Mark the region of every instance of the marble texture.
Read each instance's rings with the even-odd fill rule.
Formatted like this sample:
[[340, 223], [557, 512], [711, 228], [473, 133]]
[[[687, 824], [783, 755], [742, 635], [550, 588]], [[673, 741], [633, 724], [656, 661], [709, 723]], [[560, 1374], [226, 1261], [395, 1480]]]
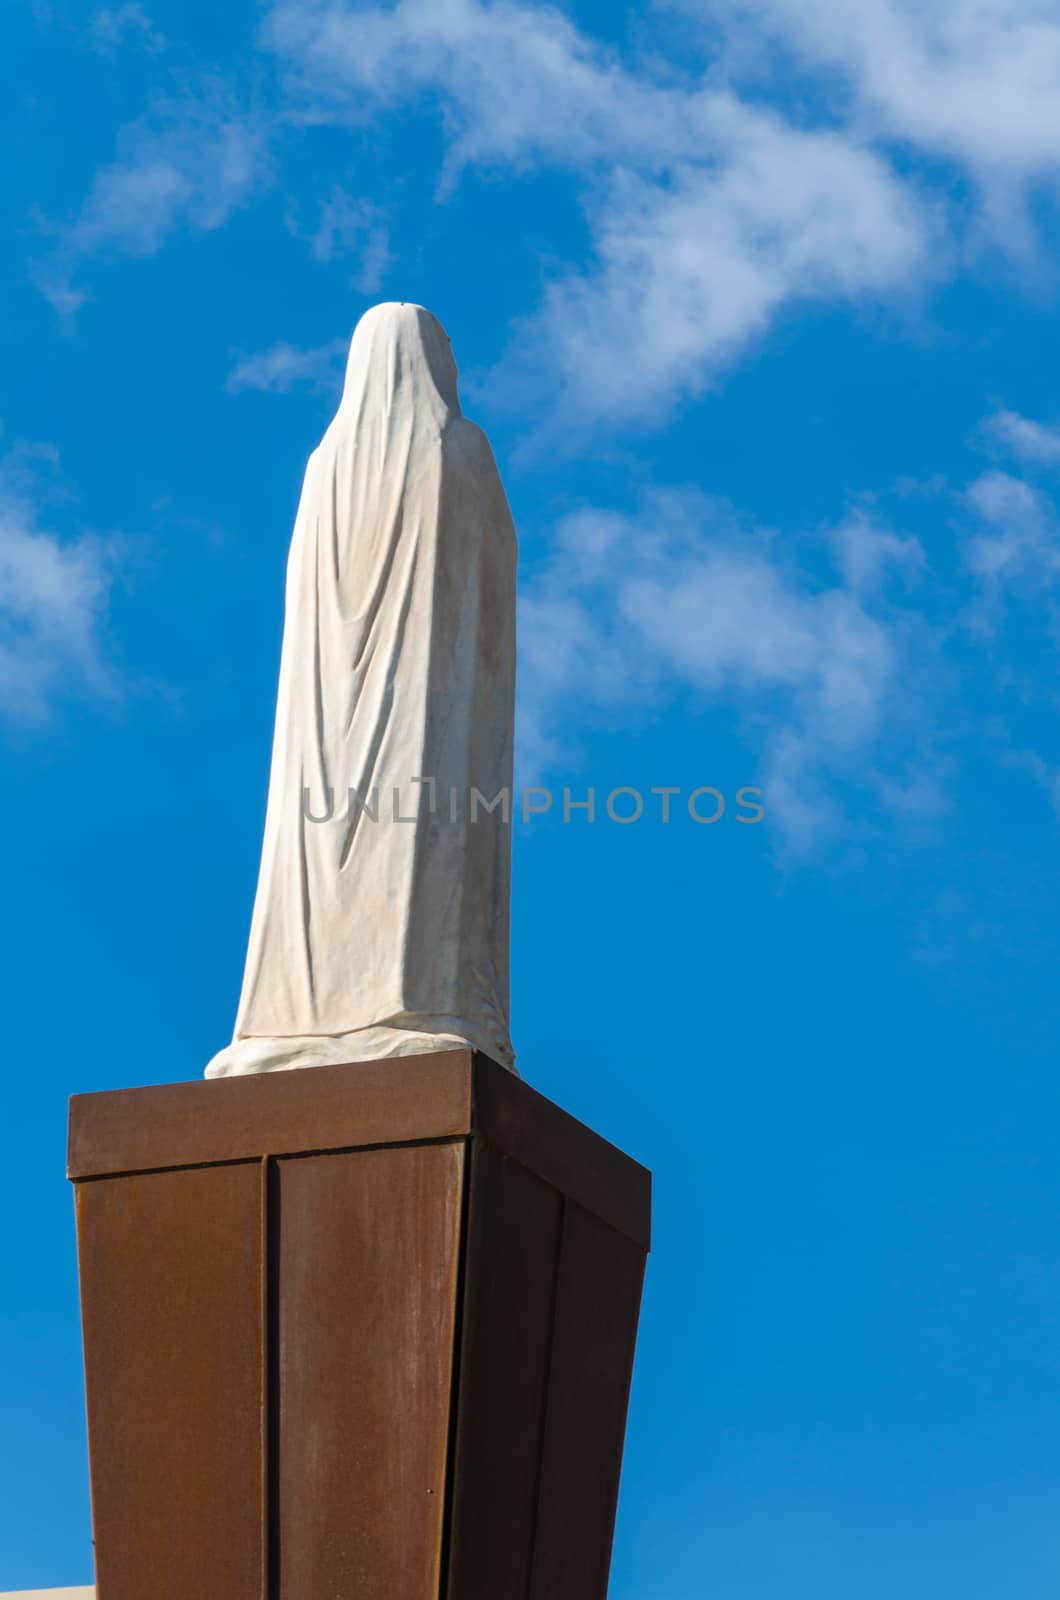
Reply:
[[455, 364], [446, 332], [429, 312], [412, 304], [386, 304], [367, 312], [354, 333], [341, 406], [308, 464], [290, 551], [274, 740], [260, 872], [233, 1041], [205, 1069], [210, 1077], [396, 1056], [467, 1044], [512, 1068], [509, 1016], [510, 827], [501, 806], [471, 818], [473, 788], [489, 802], [512, 785], [517, 538], [488, 440], [460, 411]]

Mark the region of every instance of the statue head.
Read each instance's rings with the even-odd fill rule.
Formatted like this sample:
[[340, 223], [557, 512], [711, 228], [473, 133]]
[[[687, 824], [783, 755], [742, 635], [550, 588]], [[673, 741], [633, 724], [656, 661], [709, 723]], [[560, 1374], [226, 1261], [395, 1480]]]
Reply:
[[457, 382], [457, 368], [448, 336], [439, 321], [423, 306], [405, 302], [386, 302], [369, 309], [358, 323], [353, 336], [347, 366], [344, 398], [357, 397], [367, 384], [382, 385], [390, 405], [406, 386], [431, 384], [447, 409], [460, 413]]

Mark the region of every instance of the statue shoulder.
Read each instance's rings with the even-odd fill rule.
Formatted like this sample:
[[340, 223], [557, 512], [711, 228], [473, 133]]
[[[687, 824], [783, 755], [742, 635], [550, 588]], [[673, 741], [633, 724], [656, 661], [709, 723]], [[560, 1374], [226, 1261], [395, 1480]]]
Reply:
[[447, 428], [442, 442], [447, 474], [460, 482], [463, 493], [470, 495], [478, 508], [483, 525], [495, 535], [506, 530], [514, 546], [515, 532], [511, 512], [499, 470], [488, 437], [481, 427], [465, 418], [455, 418]]
[[465, 417], [453, 417], [444, 431], [444, 445], [447, 454], [471, 468], [488, 469], [496, 472], [495, 458], [488, 439], [482, 428]]

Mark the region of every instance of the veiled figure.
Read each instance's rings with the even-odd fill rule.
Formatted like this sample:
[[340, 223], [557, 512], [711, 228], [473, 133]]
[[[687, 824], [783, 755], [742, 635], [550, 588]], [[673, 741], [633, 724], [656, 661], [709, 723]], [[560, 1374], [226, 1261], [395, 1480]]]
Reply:
[[460, 411], [455, 364], [446, 332], [427, 310], [410, 304], [386, 304], [367, 312], [354, 333], [341, 406], [308, 464], [288, 562], [285, 622], [262, 858], [234, 1039], [205, 1069], [209, 1077], [380, 1058], [469, 1044], [510, 1068], [509, 997], [510, 827], [508, 805], [484, 806], [511, 790], [514, 716], [516, 538], [489, 441]]

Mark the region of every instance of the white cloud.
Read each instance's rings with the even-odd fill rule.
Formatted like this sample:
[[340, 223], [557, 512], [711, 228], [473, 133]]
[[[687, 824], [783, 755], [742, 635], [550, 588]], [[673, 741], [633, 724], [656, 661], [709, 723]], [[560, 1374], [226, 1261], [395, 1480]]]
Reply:
[[924, 270], [925, 219], [912, 199], [874, 156], [832, 133], [799, 133], [768, 113], [751, 110], [726, 96], [713, 100], [713, 163], [679, 168], [666, 183], [626, 174], [615, 179], [593, 213], [597, 263], [593, 270], [561, 279], [548, 288], [541, 311], [527, 322], [514, 351], [518, 366], [541, 366], [542, 344], [560, 378], [568, 411], [619, 420], [649, 416], [656, 421], [681, 395], [698, 393], [785, 309], [802, 300], [841, 299], [856, 301], [900, 291]]
[[297, 387], [306, 386], [327, 392], [338, 386], [349, 343], [348, 339], [339, 339], [319, 347], [302, 349], [285, 342], [278, 343], [265, 350], [242, 358], [228, 377], [226, 387], [232, 393], [255, 389], [267, 393], [286, 393]]
[[[767, 31], [791, 47], [810, 68], [827, 68], [839, 75], [866, 131], [960, 163], [988, 184], [1001, 180], [1055, 179], [1060, 173], [1060, 20], [1054, 0], [856, 0], [726, 0], [719, 13], [733, 47], [746, 53], [760, 44]], [[683, 10], [718, 25], [719, 7], [701, 0], [684, 0]]]
[[87, 535], [67, 541], [41, 526], [33, 497], [36, 482], [26, 456], [13, 453], [0, 463], [0, 717], [14, 723], [45, 720], [59, 700], [69, 695], [112, 696], [118, 692], [115, 676], [105, 657], [104, 636], [116, 551], [113, 541]]
[[975, 630], [988, 633], [996, 629], [1006, 596], [1015, 593], [1038, 598], [1060, 581], [1060, 522], [1054, 502], [1038, 488], [1005, 472], [990, 471], [975, 479], [963, 493], [963, 504], [971, 519], [971, 528], [966, 536], [963, 549], [964, 564], [980, 585], [979, 601], [968, 619]]
[[290, 222], [291, 231], [301, 237], [307, 237], [313, 259], [325, 264], [354, 258], [358, 264], [349, 282], [362, 293], [370, 296], [378, 291], [391, 261], [387, 220], [381, 208], [369, 200], [352, 196], [340, 186], [335, 186], [321, 206], [315, 231], [307, 235], [302, 234], [295, 217]]
[[542, 165], [573, 170], [596, 180], [586, 200], [596, 260], [588, 272], [560, 277], [522, 331], [526, 373], [542, 372], [543, 355], [560, 378], [565, 427], [573, 417], [656, 417], [683, 392], [697, 392], [784, 308], [801, 299], [890, 295], [927, 275], [931, 222], [914, 194], [879, 158], [839, 129], [806, 130], [674, 69], [634, 71], [552, 8], [501, 0], [402, 0], [390, 9], [338, 0], [281, 0], [268, 15], [264, 39], [287, 67], [290, 90], [305, 117], [317, 121], [363, 121], [383, 108], [429, 94], [440, 103], [449, 139], [448, 178], [467, 163], [518, 170]]
[[1060, 425], [1045, 425], [1008, 410], [1003, 410], [986, 419], [982, 426], [981, 431], [986, 440], [1020, 461], [1031, 465], [1060, 466]]
[[[965, 619], [974, 631], [988, 635], [996, 632], [1008, 602], [1017, 599], [1054, 605], [1053, 592], [1060, 582], [1060, 512], [1053, 497], [1038, 485], [1013, 472], [994, 469], [983, 473], [967, 484], [960, 497], [965, 516], [961, 552], [964, 566], [977, 583], [978, 597]], [[976, 432], [977, 441], [1031, 469], [1060, 467], [1060, 427], [1043, 424], [1007, 409], [985, 417]]]
[[920, 541], [914, 537], [899, 535], [865, 508], [854, 508], [840, 525], [832, 531], [832, 543], [837, 567], [845, 585], [853, 593], [860, 596], [877, 594], [883, 587], [892, 571], [898, 572], [907, 586], [917, 582], [926, 567], [926, 556]]
[[125, 4], [100, 8], [91, 20], [89, 35], [93, 47], [108, 55], [114, 55], [127, 38], [131, 37], [152, 53], [160, 52], [166, 45], [165, 38], [143, 6], [135, 0], [128, 0]]
[[[836, 527], [782, 538], [749, 523], [726, 504], [693, 491], [651, 494], [634, 516], [589, 509], [562, 520], [544, 563], [527, 573], [520, 599], [521, 672], [519, 742], [527, 782], [569, 762], [560, 729], [590, 723], [619, 726], [680, 696], [691, 696], [705, 713], [737, 713], [756, 755], [770, 814], [790, 852], [810, 855], [826, 837], [875, 820], [919, 827], [943, 811], [950, 774], [945, 749], [955, 682], [946, 656], [959, 644], [962, 674], [985, 664], [1008, 697], [1054, 703], [1055, 651], [1060, 647], [1060, 506], [1050, 493], [1016, 474], [992, 469], [976, 476], [949, 499], [957, 511], [961, 570], [942, 579], [931, 571], [922, 542], [895, 526], [872, 501], [855, 504]], [[1060, 775], [1054, 761], [1011, 743], [1001, 714], [983, 727], [989, 757], [1028, 774], [1060, 815]], [[1008, 612], [1035, 664], [1020, 673], [998, 657], [993, 643]], [[1053, 462], [1048, 440], [1005, 421], [999, 428], [1034, 465]], [[982, 657], [967, 654], [969, 642], [985, 647]], [[990, 438], [992, 418], [978, 430]]]
[[75, 282], [83, 265], [94, 258], [154, 256], [178, 225], [202, 232], [215, 230], [254, 194], [268, 167], [266, 127], [260, 118], [241, 109], [222, 88], [208, 84], [201, 95], [158, 101], [149, 114], [119, 131], [116, 159], [97, 173], [90, 191], [73, 221], [55, 228], [52, 253], [35, 265], [37, 284], [62, 314], [73, 314], [87, 297]]
[[[975, 176], [995, 219], [992, 242], [1016, 251], [1031, 233], [1024, 187], [1060, 171], [1060, 21], [1050, 0], [738, 0], [685, 0], [683, 9], [704, 22], [702, 37], [685, 28], [681, 53], [625, 54], [582, 31], [555, 6], [519, 0], [272, 0], [260, 38], [280, 66], [286, 123], [363, 125], [410, 104], [434, 106], [446, 133], [441, 192], [470, 164], [497, 171], [564, 170], [579, 181], [591, 235], [590, 265], [554, 274], [538, 313], [524, 321], [522, 349], [560, 381], [563, 430], [574, 420], [661, 419], [680, 396], [698, 393], [789, 309], [809, 300], [891, 303], [949, 271], [966, 247], [958, 206], [938, 184], [937, 159], [950, 159]], [[74, 311], [83, 297], [77, 270], [90, 255], [151, 254], [175, 227], [214, 228], [253, 193], [267, 165], [265, 124], [214, 95], [160, 107], [122, 134], [117, 161], [100, 172], [79, 216], [64, 228], [37, 277], [60, 310]], [[320, 259], [359, 255], [355, 286], [374, 293], [389, 260], [385, 225], [369, 202], [336, 189], [325, 203], [312, 240]], [[103, 35], [142, 30], [147, 13], [133, 0], [97, 14]], [[780, 55], [784, 71], [784, 111], [762, 107], [760, 72]]]
[[1003, 764], [1023, 771], [1035, 782], [1045, 795], [1056, 817], [1060, 821], [1060, 770], [1046, 762], [1038, 752], [1028, 749], [1013, 751], [1002, 757]]
[[552, 729], [559, 715], [568, 720], [572, 700], [581, 700], [583, 712], [622, 715], [684, 689], [708, 707], [737, 708], [760, 755], [760, 778], [771, 813], [791, 850], [811, 851], [825, 830], [842, 822], [842, 793], [853, 790], [892, 816], [931, 816], [941, 804], [931, 713], [926, 700], [935, 665], [936, 643], [920, 620], [890, 604], [885, 593], [888, 563], [920, 567], [919, 547], [857, 514], [833, 538], [856, 582], [815, 580], [782, 554], [769, 534], [743, 525], [729, 506], [692, 492], [653, 495], [635, 518], [590, 510], [561, 522], [550, 560], [525, 583], [520, 614], [523, 684], [519, 732], [527, 767], [553, 765], [561, 756]]
[[347, 0], [277, 0], [267, 15], [263, 40], [287, 68], [289, 86], [307, 115], [354, 123], [366, 121], [377, 109], [402, 104], [427, 92], [444, 97], [453, 167], [468, 163], [522, 167], [546, 163], [567, 167], [624, 160], [654, 164], [695, 152], [700, 143], [696, 90], [627, 72], [615, 52], [576, 29], [556, 7], [513, 0], [402, 0], [388, 7]]
[[986, 530], [975, 535], [967, 544], [966, 564], [981, 577], [998, 580], [1029, 576], [1039, 579], [1055, 575], [1060, 569], [1060, 544], [1055, 506], [1049, 498], [1037, 488], [1005, 472], [991, 471], [976, 478], [964, 493], [965, 503]]

